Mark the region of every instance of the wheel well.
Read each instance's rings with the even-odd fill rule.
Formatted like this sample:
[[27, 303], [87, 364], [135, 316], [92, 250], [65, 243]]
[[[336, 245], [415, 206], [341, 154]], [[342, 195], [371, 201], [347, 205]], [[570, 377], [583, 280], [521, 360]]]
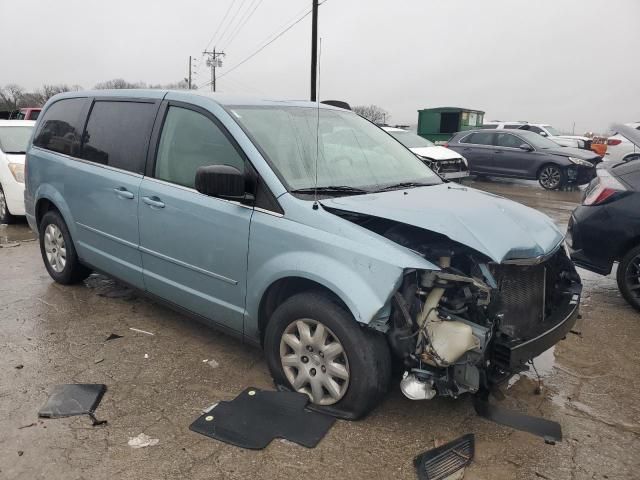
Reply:
[[59, 212], [59, 210], [54, 203], [47, 199], [43, 198], [38, 201], [36, 205], [35, 211], [36, 215], [36, 226], [39, 227], [42, 218], [47, 211], [53, 210]]
[[629, 154], [628, 154], [624, 156], [622, 160], [626, 162], [626, 161], [630, 161], [629, 159], [633, 157], [640, 157], [640, 152], [634, 152]]
[[632, 249], [640, 245], [640, 237], [636, 237], [624, 243], [617, 253], [615, 260], [621, 261], [624, 256]]
[[325, 293], [334, 301], [341, 306], [348, 312], [351, 311], [346, 305], [333, 291], [321, 284], [305, 278], [297, 277], [288, 277], [278, 280], [268, 287], [261, 299], [259, 310], [258, 325], [261, 343], [263, 343], [266, 327], [271, 316], [278, 306], [294, 295], [304, 292], [313, 291]]

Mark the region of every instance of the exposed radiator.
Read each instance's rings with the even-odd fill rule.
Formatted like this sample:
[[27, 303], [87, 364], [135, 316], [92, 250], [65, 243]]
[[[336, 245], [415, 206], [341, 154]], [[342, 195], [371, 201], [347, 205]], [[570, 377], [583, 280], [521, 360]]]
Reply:
[[501, 311], [504, 315], [499, 330], [513, 339], [528, 339], [540, 332], [544, 318], [545, 304], [545, 282], [546, 270], [544, 265], [527, 266], [513, 265], [497, 265], [491, 270], [496, 279], [500, 293]]

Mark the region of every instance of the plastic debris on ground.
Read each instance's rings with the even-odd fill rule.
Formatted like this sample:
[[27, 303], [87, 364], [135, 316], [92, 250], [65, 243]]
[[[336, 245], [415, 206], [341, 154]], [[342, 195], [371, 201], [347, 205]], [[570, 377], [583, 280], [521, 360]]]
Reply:
[[231, 401], [223, 401], [212, 407], [191, 424], [190, 429], [208, 437], [247, 449], [263, 449], [275, 438], [283, 438], [309, 448], [315, 447], [335, 422], [334, 417], [305, 409], [310, 399], [307, 395], [295, 392], [275, 391], [263, 391], [251, 386]]
[[135, 449], [143, 448], [156, 445], [159, 443], [159, 439], [150, 437], [144, 433], [140, 433], [137, 437], [129, 437], [128, 444], [131, 447]]
[[475, 438], [473, 434], [466, 434], [458, 439], [422, 453], [414, 459], [414, 464], [419, 480], [458, 480], [464, 477], [465, 468], [471, 463], [474, 457], [475, 449]]
[[38, 416], [42, 418], [56, 418], [80, 415], [88, 415], [92, 420], [94, 426], [108, 423], [105, 421], [101, 421], [97, 420], [94, 414], [95, 410], [99, 404], [107, 388], [105, 384], [65, 384], [54, 386], [50, 395], [45, 404], [39, 411]]

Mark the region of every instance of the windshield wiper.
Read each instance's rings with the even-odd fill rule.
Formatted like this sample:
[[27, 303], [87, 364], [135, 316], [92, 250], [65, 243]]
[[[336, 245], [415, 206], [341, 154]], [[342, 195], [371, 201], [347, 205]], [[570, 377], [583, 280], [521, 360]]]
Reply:
[[316, 192], [325, 194], [338, 193], [365, 194], [372, 192], [364, 189], [343, 185], [338, 185], [336, 186], [323, 186], [303, 188], [291, 190], [291, 193], [308, 194], [312, 194]]
[[412, 182], [402, 182], [390, 185], [389, 185], [380, 189], [376, 190], [376, 192], [380, 192], [385, 191], [406, 188], [412, 188], [426, 186], [432, 186], [438, 184], [436, 183]]
[[26, 154], [26, 151], [8, 151], [6, 152], [4, 153], [6, 154]]

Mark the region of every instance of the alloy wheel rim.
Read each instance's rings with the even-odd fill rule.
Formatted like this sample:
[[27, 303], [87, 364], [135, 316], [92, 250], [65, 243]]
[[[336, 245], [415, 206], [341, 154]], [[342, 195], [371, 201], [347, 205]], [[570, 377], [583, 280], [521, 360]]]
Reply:
[[560, 172], [557, 168], [553, 167], [546, 167], [541, 173], [540, 178], [541, 182], [545, 187], [550, 188], [555, 188], [559, 185], [561, 176]]
[[60, 273], [63, 271], [66, 265], [67, 256], [65, 241], [60, 228], [54, 224], [50, 224], [45, 228], [44, 239], [44, 247], [47, 260], [50, 266], [55, 272]]
[[350, 374], [348, 358], [341, 343], [333, 332], [323, 324], [315, 320], [305, 318], [292, 321], [283, 332], [280, 344], [280, 358], [282, 367], [287, 379], [296, 391], [308, 395], [312, 402], [319, 405], [331, 405], [336, 403], [344, 397], [349, 384]]
[[625, 280], [627, 288], [633, 297], [640, 300], [640, 253], [631, 260], [627, 267], [625, 274]]
[[5, 217], [7, 213], [7, 208], [6, 199], [3, 191], [1, 189], [0, 191], [0, 217]]

